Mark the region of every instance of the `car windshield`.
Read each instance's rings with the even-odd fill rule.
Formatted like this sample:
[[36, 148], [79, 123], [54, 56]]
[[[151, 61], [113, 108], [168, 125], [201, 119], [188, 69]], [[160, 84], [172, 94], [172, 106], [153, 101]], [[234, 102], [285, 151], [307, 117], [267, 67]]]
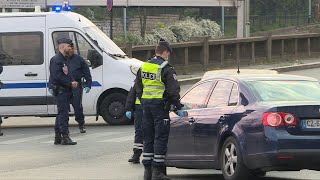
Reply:
[[246, 81], [246, 82], [249, 86], [260, 99], [262, 101], [320, 101], [320, 86], [319, 82], [313, 81]]
[[101, 48], [108, 53], [112, 54], [125, 55], [125, 54], [110, 38], [97, 27], [95, 26], [91, 26], [89, 27], [85, 27], [84, 30], [87, 34], [92, 40], [97, 42], [99, 47]]

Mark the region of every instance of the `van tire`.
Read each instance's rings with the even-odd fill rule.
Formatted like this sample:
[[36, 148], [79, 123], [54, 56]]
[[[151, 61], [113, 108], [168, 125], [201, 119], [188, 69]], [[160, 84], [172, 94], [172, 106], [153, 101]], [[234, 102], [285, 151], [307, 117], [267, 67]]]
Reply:
[[104, 98], [100, 106], [100, 109], [101, 115], [106, 122], [110, 125], [125, 125], [130, 123], [130, 121], [128, 121], [125, 115], [125, 111], [126, 95], [125, 95], [121, 93], [112, 93]]

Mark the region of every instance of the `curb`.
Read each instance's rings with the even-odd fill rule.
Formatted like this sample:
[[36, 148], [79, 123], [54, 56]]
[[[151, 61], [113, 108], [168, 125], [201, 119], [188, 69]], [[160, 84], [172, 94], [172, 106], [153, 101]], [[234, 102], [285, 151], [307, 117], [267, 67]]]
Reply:
[[[290, 66], [286, 66], [274, 68], [268, 68], [266, 69], [273, 70], [274, 70], [280, 73], [293, 71], [300, 70], [309, 69], [318, 68], [320, 67], [320, 63], [307, 63], [309, 64], [294, 65]], [[197, 77], [189, 78], [178, 80], [181, 86], [182, 85], [187, 85], [194, 84], [199, 81], [201, 80], [202, 76], [201, 77]]]

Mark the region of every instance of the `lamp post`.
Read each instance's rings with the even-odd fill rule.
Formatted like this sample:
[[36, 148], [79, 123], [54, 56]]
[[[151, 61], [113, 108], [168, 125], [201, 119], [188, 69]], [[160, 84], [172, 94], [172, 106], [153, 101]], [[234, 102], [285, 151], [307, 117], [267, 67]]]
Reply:
[[311, 23], [311, 0], [309, 0], [308, 5], [308, 23]]
[[245, 20], [245, 37], [250, 37], [250, 0], [246, 0], [245, 3], [246, 3], [245, 10], [245, 17], [246, 15]]

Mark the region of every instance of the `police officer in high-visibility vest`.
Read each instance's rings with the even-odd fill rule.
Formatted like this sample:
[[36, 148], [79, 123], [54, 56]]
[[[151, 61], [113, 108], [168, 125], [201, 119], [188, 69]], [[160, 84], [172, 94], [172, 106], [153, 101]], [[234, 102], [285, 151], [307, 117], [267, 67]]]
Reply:
[[166, 180], [171, 178], [166, 176], [165, 156], [167, 151], [167, 146], [170, 128], [169, 111], [171, 105], [174, 105], [178, 115], [181, 117], [186, 113], [182, 109], [183, 106], [180, 102], [180, 86], [177, 80], [175, 72], [172, 66], [168, 64], [169, 55], [172, 54], [172, 49], [167, 41], [161, 39], [155, 50], [156, 55], [151, 59], [144, 63], [138, 72], [136, 81], [137, 87], [136, 89], [137, 95], [141, 100], [143, 108], [143, 139], [144, 143], [143, 154], [143, 164], [145, 168], [144, 173], [144, 180]]
[[140, 100], [137, 98], [136, 93], [136, 84], [134, 84], [132, 88], [130, 90], [128, 94], [125, 108], [126, 112], [126, 115], [128, 119], [133, 119], [132, 114], [134, 114], [134, 118], [135, 132], [133, 150], [133, 154], [131, 158], [127, 161], [135, 164], [140, 163], [140, 157], [142, 153], [143, 148], [143, 144], [142, 125], [142, 119], [143, 113]]

